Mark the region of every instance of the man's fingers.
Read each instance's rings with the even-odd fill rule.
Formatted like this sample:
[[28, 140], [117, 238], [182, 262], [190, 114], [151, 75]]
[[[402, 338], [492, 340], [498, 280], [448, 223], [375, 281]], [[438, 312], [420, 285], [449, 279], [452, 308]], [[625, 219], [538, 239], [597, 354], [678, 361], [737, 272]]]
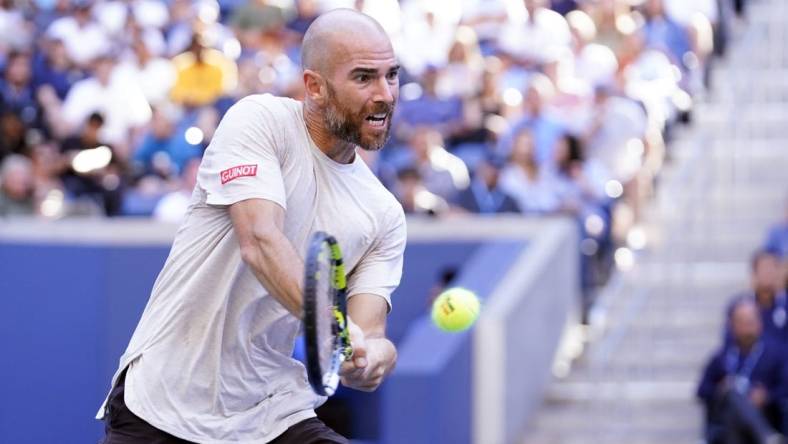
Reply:
[[352, 360], [355, 366], [359, 368], [363, 368], [367, 366], [367, 353], [365, 336], [362, 330], [348, 317], [348, 327], [350, 335], [350, 338], [353, 349]]

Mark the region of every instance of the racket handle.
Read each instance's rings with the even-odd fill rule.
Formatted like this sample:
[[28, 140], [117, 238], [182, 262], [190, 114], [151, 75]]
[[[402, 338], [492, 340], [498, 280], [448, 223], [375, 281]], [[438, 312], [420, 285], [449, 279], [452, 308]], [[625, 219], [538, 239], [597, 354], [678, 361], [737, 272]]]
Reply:
[[342, 352], [345, 361], [349, 361], [352, 360], [353, 354], [353, 349], [351, 345], [350, 344], [346, 344], [343, 348], [343, 352]]

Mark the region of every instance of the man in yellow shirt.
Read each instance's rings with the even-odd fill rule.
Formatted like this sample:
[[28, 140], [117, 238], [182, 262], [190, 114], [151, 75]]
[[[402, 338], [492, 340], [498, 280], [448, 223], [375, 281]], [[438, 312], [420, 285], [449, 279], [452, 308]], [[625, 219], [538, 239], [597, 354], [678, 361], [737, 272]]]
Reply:
[[196, 107], [213, 104], [216, 100], [236, 87], [237, 81], [237, 68], [234, 62], [219, 51], [205, 46], [201, 35], [195, 34], [188, 50], [172, 59], [177, 71], [177, 78], [170, 95], [174, 102], [191, 107]]

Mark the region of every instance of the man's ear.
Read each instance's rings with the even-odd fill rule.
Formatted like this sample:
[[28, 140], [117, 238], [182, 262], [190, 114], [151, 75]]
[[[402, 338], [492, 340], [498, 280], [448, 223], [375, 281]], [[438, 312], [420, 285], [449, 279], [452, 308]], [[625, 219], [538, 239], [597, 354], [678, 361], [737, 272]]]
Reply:
[[312, 101], [322, 106], [326, 103], [327, 92], [326, 83], [322, 76], [316, 72], [308, 69], [305, 69], [303, 75], [305, 90], [305, 95]]

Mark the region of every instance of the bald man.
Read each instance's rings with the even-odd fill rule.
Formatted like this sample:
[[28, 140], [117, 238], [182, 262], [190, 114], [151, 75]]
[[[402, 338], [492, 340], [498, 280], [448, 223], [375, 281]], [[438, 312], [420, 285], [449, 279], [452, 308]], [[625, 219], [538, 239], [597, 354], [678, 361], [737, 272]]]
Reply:
[[97, 416], [106, 420], [107, 444], [146, 443], [341, 443], [348, 442], [315, 418], [314, 409], [326, 400], [311, 391], [302, 363], [290, 358], [302, 315], [303, 257], [311, 234], [321, 229], [334, 235], [342, 245], [348, 270], [348, 304], [354, 359], [342, 365], [341, 380], [345, 386], [364, 391], [374, 391], [395, 365], [396, 348], [385, 336], [386, 318], [391, 306], [390, 295], [399, 283], [406, 237], [404, 210], [367, 167], [355, 150], [379, 150], [386, 142], [398, 93], [398, 67], [390, 41], [378, 23], [369, 17], [351, 10], [336, 10], [320, 16], [306, 32], [302, 50], [305, 102], [265, 95], [252, 95], [237, 102], [222, 119], [203, 159], [189, 209], [145, 309], [112, 382], [112, 390]]

